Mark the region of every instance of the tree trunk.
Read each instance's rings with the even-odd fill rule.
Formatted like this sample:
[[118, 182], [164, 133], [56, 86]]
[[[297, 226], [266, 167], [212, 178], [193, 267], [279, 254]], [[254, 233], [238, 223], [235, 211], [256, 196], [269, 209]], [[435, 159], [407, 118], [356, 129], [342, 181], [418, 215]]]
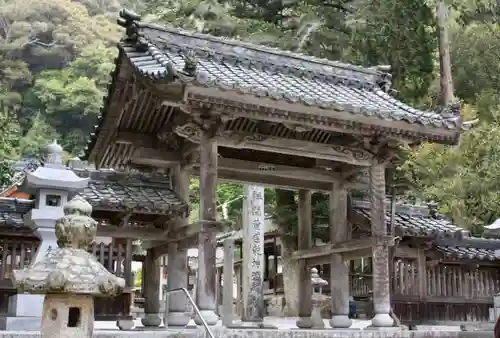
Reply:
[[448, 28], [448, 10], [444, 0], [438, 0], [436, 8], [437, 30], [439, 49], [440, 77], [440, 90], [438, 103], [440, 107], [445, 107], [453, 102], [454, 96], [453, 91], [454, 93], [451, 68], [450, 46]]

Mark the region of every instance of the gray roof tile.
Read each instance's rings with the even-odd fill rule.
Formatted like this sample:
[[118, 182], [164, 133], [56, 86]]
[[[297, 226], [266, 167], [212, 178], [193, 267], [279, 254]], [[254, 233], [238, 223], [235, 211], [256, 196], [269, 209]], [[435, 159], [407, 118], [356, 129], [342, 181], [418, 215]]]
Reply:
[[[240, 61], [245, 56], [231, 55], [225, 55], [219, 52], [210, 53], [200, 47], [197, 54], [197, 75], [189, 81], [197, 85], [217, 87], [229, 91], [236, 91], [241, 93], [318, 107], [387, 120], [414, 123], [449, 129], [459, 129], [459, 115], [446, 117], [439, 113], [417, 110], [394, 98], [380, 88], [375, 79], [379, 75], [366, 73], [362, 71], [347, 71], [336, 73], [333, 69], [327, 70], [330, 65], [317, 70], [306, 62], [302, 62], [302, 67], [313, 68], [308, 70], [294, 68], [294, 63], [290, 64], [290, 60], [281, 60], [280, 64], [272, 64], [270, 60], [256, 60], [245, 62]], [[177, 74], [181, 74], [185, 65], [185, 53], [193, 47], [192, 40], [199, 40], [199, 35], [164, 28], [164, 32], [169, 34], [171, 39], [177, 39], [171, 44], [148, 40], [146, 52], [137, 52], [137, 47], [130, 43], [122, 43], [121, 47], [138, 72], [154, 80], [166, 79], [169, 75], [173, 77]], [[239, 50], [244, 55], [247, 45], [242, 45]], [[202, 35], [202, 39], [217, 39], [215, 38]], [[167, 65], [174, 71], [169, 73]]]
[[[90, 181], [88, 187], [83, 191], [82, 196], [93, 206], [94, 210], [112, 210], [137, 213], [144, 213], [167, 214], [171, 212], [176, 213], [188, 213], [188, 205], [179, 198], [171, 188], [170, 179], [168, 175], [154, 175], [136, 172], [127, 172], [129, 173], [102, 170], [73, 169], [76, 174], [81, 177], [90, 177]], [[10, 210], [0, 202], [0, 213], [4, 210]]]
[[84, 177], [90, 177], [89, 185], [84, 191], [82, 195], [92, 205], [95, 210], [107, 210], [128, 211], [136, 213], [150, 213], [167, 214], [171, 212], [178, 213], [188, 213], [188, 207], [171, 189], [170, 178], [166, 175], [150, 175], [142, 173], [123, 173], [111, 171], [99, 170], [74, 170], [78, 175]]
[[387, 93], [387, 88], [390, 83], [390, 75], [372, 68], [366, 68], [247, 43], [152, 24], [142, 23], [124, 10], [120, 14], [122, 25], [127, 28], [127, 39], [119, 45], [138, 72], [153, 80], [178, 79], [202, 86], [214, 86], [225, 90], [236, 91], [247, 94], [298, 103], [360, 115], [377, 117], [381, 119], [428, 125], [440, 128], [461, 129], [460, 110], [451, 109], [452, 114], [442, 114], [417, 110], [397, 100]]
[[[456, 237], [460, 238], [464, 236], [468, 236], [469, 232], [455, 225], [445, 218], [437, 218], [431, 217], [423, 208], [404, 206], [405, 205], [397, 207], [394, 221], [396, 234], [400, 236], [413, 236], [438, 237]], [[368, 219], [370, 219], [370, 203], [362, 201], [353, 201], [353, 209], [357, 212]], [[391, 221], [391, 215], [389, 211], [386, 211], [386, 220], [388, 227]]]
[[[454, 259], [487, 260], [500, 260], [495, 254], [495, 250], [500, 250], [500, 240], [471, 237], [469, 232], [455, 225], [445, 218], [438, 218], [431, 216], [428, 208], [424, 206], [402, 205], [398, 205], [396, 209], [395, 218], [396, 235], [401, 236], [416, 236], [429, 237], [433, 238], [433, 248], [447, 258]], [[370, 220], [370, 206], [369, 202], [361, 201], [353, 201], [353, 210]], [[390, 225], [391, 215], [387, 211], [386, 218], [387, 225]]]
[[436, 250], [441, 253], [447, 258], [458, 259], [483, 260], [489, 260], [491, 261], [500, 260], [500, 258], [495, 255], [495, 250], [488, 249], [484, 249], [469, 247], [455, 247], [439, 246], [435, 246]]
[[20, 228], [24, 226], [24, 221], [23, 216], [27, 213], [33, 208], [34, 202], [29, 200], [12, 198], [8, 197], [0, 197], [0, 227], [13, 228]]
[[438, 252], [442, 253], [445, 257], [459, 259], [484, 260], [500, 260], [500, 257], [496, 257], [495, 251], [500, 249], [500, 239], [491, 239], [471, 237], [465, 237], [459, 240], [446, 239], [441, 238], [434, 241], [435, 247]]

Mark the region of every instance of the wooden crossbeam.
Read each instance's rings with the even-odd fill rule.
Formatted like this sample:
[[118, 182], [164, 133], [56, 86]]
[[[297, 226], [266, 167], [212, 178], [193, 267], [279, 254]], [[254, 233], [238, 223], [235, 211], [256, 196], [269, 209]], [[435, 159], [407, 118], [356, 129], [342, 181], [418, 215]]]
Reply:
[[364, 249], [371, 248], [376, 244], [377, 240], [382, 240], [387, 242], [389, 246], [394, 246], [395, 241], [397, 237], [391, 237], [390, 236], [379, 238], [371, 237], [359, 239], [353, 239], [345, 242], [341, 242], [333, 244], [329, 244], [308, 249], [300, 250], [295, 251], [291, 256], [292, 259], [300, 260], [301, 259], [308, 259], [317, 257], [326, 256], [337, 253], [343, 254], [349, 252], [355, 251], [359, 251]]

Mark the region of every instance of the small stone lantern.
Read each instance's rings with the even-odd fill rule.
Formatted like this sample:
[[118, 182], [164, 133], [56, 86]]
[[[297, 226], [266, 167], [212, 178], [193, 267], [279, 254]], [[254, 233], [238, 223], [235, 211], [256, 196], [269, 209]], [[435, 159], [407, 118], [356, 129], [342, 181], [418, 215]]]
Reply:
[[111, 297], [121, 293], [125, 285], [124, 279], [117, 277], [109, 272], [86, 250], [96, 236], [97, 224], [90, 216], [92, 209], [89, 203], [81, 197], [77, 196], [64, 206], [64, 216], [56, 222], [55, 228], [59, 248], [49, 249], [41, 260], [24, 269], [13, 271], [13, 281], [19, 292], [25, 292], [33, 294], [45, 294], [41, 327], [41, 338], [92, 337], [94, 322], [94, 296], [106, 296]]
[[325, 327], [321, 312], [322, 299], [321, 298], [322, 291], [322, 287], [328, 285], [328, 282], [320, 277], [316, 268], [311, 268], [311, 283], [313, 291], [312, 296], [312, 312], [311, 316], [312, 324], [312, 328], [316, 329], [320, 329]]

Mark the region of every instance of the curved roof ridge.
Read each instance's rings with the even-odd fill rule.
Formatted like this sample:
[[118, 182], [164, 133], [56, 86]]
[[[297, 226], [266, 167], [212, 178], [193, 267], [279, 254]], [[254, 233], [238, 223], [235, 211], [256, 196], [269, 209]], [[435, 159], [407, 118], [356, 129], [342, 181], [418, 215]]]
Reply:
[[238, 40], [232, 38], [222, 37], [191, 31], [175, 27], [171, 27], [153, 23], [137, 22], [137, 26], [140, 28], [146, 28], [179, 35], [189, 38], [194, 38], [200, 40], [206, 40], [227, 45], [234, 47], [241, 47], [258, 52], [272, 54], [279, 57], [284, 56], [294, 59], [320, 65], [343, 69], [350, 71], [361, 72], [366, 74], [378, 76], [389, 73], [382, 72], [372, 67], [364, 67], [338, 61], [329, 60], [324, 58], [319, 58], [302, 53], [287, 51], [277, 48], [244, 41]]

